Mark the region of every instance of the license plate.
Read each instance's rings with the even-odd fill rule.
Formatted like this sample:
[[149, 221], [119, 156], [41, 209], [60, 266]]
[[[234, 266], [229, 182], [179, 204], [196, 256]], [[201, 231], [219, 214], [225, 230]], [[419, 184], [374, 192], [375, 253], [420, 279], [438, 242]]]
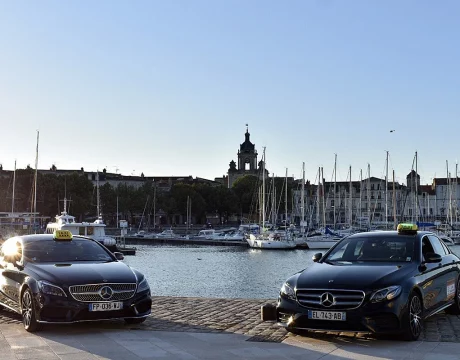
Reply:
[[108, 311], [119, 310], [123, 308], [123, 302], [109, 302], [105, 303], [93, 303], [89, 304], [89, 311]]
[[342, 321], [346, 321], [346, 313], [344, 312], [321, 311], [315, 311], [309, 310], [308, 313], [308, 318], [310, 319], [321, 320]]

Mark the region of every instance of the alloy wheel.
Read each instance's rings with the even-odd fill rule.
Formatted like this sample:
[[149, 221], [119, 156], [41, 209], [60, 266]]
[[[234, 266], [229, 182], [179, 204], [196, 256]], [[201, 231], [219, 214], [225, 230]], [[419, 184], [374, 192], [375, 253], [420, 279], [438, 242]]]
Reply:
[[33, 312], [32, 305], [32, 299], [29, 291], [25, 291], [23, 297], [22, 303], [23, 309], [23, 320], [25, 328], [30, 327], [32, 319], [32, 310]]
[[422, 330], [422, 320], [421, 315], [422, 311], [422, 307], [420, 299], [418, 296], [413, 296], [411, 300], [410, 307], [409, 315], [410, 319], [410, 327], [412, 334], [414, 337], [418, 337], [420, 334]]

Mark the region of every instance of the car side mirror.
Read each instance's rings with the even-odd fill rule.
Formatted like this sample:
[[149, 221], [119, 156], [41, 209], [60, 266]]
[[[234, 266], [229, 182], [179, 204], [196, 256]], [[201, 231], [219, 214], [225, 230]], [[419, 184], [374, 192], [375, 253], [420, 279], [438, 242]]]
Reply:
[[431, 253], [426, 253], [424, 257], [425, 257], [425, 263], [438, 263], [442, 261], [442, 256], [436, 253], [433, 253], [429, 252]]
[[120, 261], [125, 259], [124, 258], [124, 257], [123, 253], [119, 252], [114, 252], [113, 254], [115, 255], [116, 259]]
[[322, 258], [323, 254], [321, 253], [316, 253], [312, 258], [313, 262], [317, 262]]

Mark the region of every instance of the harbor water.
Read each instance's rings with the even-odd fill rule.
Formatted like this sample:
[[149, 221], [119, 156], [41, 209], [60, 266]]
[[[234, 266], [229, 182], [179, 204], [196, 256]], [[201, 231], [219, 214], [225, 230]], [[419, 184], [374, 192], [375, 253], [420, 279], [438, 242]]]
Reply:
[[[222, 298], [238, 298], [271, 299], [277, 298], [280, 287], [289, 276], [307, 267], [312, 264], [312, 254], [326, 250], [262, 250], [236, 247], [208, 246], [195, 246], [146, 245], [137, 247], [136, 256], [125, 256], [125, 262], [131, 266], [143, 272], [149, 281], [152, 291], [152, 295], [159, 296], [215, 297]], [[455, 254], [460, 255], [460, 246], [451, 246]]]

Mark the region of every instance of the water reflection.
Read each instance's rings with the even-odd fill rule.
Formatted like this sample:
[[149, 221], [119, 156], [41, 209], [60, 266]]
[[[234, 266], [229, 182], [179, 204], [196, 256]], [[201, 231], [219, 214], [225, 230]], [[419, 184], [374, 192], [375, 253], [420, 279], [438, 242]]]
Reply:
[[[236, 247], [192, 246], [175, 246], [160, 245], [156, 246], [137, 246], [138, 250], [135, 257], [125, 256], [125, 262], [143, 272], [148, 279], [151, 286], [153, 295], [168, 296], [210, 297], [233, 298], [262, 298], [273, 299], [278, 296], [279, 288], [288, 277], [312, 264], [312, 257], [318, 250], [301, 250], [271, 251]], [[460, 254], [460, 246], [453, 246], [452, 249], [456, 254]]]

